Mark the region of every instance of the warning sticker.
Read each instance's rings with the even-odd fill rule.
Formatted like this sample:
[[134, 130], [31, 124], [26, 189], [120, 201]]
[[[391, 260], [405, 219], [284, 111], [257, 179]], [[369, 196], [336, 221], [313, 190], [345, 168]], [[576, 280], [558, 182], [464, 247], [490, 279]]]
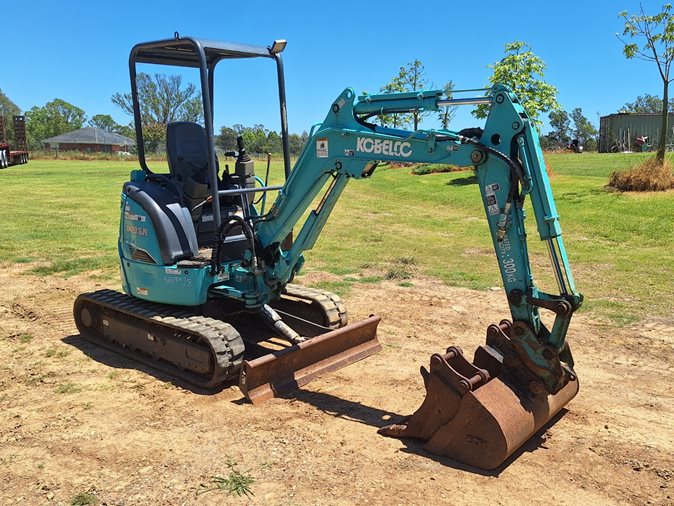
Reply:
[[317, 158], [327, 158], [329, 150], [328, 149], [328, 139], [326, 138], [319, 138], [316, 142], [316, 148]]
[[497, 183], [493, 183], [485, 186], [486, 203], [489, 215], [495, 215], [500, 213], [497, 198], [495, 192], [501, 188]]

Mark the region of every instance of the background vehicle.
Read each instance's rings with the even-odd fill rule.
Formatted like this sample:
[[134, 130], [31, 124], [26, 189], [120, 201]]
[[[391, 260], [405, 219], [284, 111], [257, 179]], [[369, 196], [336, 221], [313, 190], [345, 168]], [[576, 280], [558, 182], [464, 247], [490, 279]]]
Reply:
[[0, 116], [0, 169], [6, 168], [11, 165], [22, 164], [28, 163], [29, 155], [27, 148], [26, 138], [25, 117], [17, 115], [13, 117], [13, 125], [16, 144], [13, 149], [8, 142], [5, 128], [4, 117]]

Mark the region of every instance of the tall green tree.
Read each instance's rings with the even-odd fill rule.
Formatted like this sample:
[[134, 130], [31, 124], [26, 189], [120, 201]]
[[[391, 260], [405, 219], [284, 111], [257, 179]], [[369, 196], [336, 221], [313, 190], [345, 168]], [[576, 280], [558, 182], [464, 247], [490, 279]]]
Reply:
[[[415, 59], [400, 68], [397, 76], [393, 78], [392, 83], [398, 92], [413, 92], [431, 88], [435, 86], [427, 79], [425, 67], [421, 61]], [[423, 118], [428, 115], [431, 111], [423, 111], [415, 110], [410, 113], [413, 130], [417, 130]]]
[[263, 153], [267, 151], [266, 149], [268, 130], [265, 129], [264, 125], [260, 124], [257, 124], [252, 127], [246, 127], [241, 134], [246, 150], [250, 153]]
[[[658, 96], [647, 94], [640, 95], [632, 102], [628, 102], [620, 109], [627, 112], [636, 113], [661, 113], [663, 104], [662, 99]], [[674, 98], [669, 100], [669, 112], [674, 111]]]
[[289, 148], [291, 156], [298, 156], [301, 152], [305, 145], [308, 139], [308, 134], [305, 130], [301, 135], [295, 134], [289, 134]]
[[95, 114], [88, 122], [89, 126], [98, 128], [105, 131], [117, 133], [121, 130], [122, 126], [116, 123], [116, 122], [110, 115], [102, 114]]
[[[456, 114], [457, 106], [447, 106], [439, 109], [438, 112], [438, 119], [442, 128], [446, 130], [449, 128], [449, 125]], [[443, 86], [443, 90], [446, 98], [451, 99], [453, 95], [453, 92], [455, 87], [454, 82], [450, 80]]]
[[[662, 116], [656, 159], [660, 164], [664, 164], [668, 127], [668, 112], [670, 75], [671, 65], [674, 58], [674, 17], [671, 12], [672, 4], [664, 4], [660, 12], [654, 15], [647, 15], [641, 5], [638, 14], [629, 14], [625, 11], [620, 12], [619, 16], [625, 20], [623, 37], [617, 36], [623, 45], [623, 53], [627, 59], [639, 59], [654, 63], [657, 68], [662, 82], [663, 90], [662, 103], [660, 109]], [[628, 42], [625, 37], [629, 37], [634, 42]]]
[[571, 113], [571, 118], [574, 125], [573, 131], [572, 131], [574, 138], [578, 139], [584, 147], [585, 151], [595, 151], [597, 148], [597, 137], [598, 133], [595, 127], [591, 123], [583, 114], [581, 108], [574, 108]]
[[549, 122], [552, 130], [546, 136], [557, 149], [565, 146], [570, 142], [570, 116], [562, 109], [553, 111], [549, 115]]
[[[556, 98], [558, 91], [554, 86], [544, 81], [546, 66], [542, 59], [533, 53], [530, 46], [526, 42], [516, 41], [505, 44], [505, 57], [498, 62], [489, 66], [493, 72], [489, 79], [489, 85], [502, 84], [508, 85], [515, 92], [534, 124], [540, 129], [542, 122], [538, 119], [542, 113], [560, 109]], [[473, 115], [478, 118], [486, 118], [489, 110], [489, 105], [480, 105], [473, 111]]]
[[13, 116], [20, 114], [20, 108], [12, 101], [7, 96], [1, 89], [0, 91], [0, 116], [4, 117], [5, 133], [7, 140], [10, 144], [14, 144], [15, 140], [13, 126]]
[[216, 137], [215, 141], [216, 145], [222, 149], [227, 151], [231, 150], [236, 149], [236, 140], [239, 133], [231, 127], [222, 126], [219, 133]]
[[268, 132], [267, 137], [265, 148], [265, 152], [270, 153], [282, 153], [282, 144], [281, 137], [276, 131], [272, 130]]
[[[389, 126], [395, 128], [405, 128], [412, 122], [412, 115], [405, 113], [392, 113], [394, 114], [378, 115], [376, 116], [381, 126]], [[396, 81], [395, 76], [390, 82], [380, 88], [379, 92], [387, 94], [392, 93], [399, 93], [403, 91], [402, 84]], [[362, 94], [366, 95], [369, 93], [365, 92]]]
[[47, 103], [41, 107], [35, 106], [26, 112], [26, 126], [28, 142], [30, 149], [40, 149], [44, 139], [82, 128], [86, 119], [86, 114], [82, 109], [61, 99], [56, 98], [52, 101]]
[[[138, 96], [143, 132], [150, 127], [152, 140], [146, 143], [146, 150], [153, 151], [161, 147], [165, 140], [165, 133], [166, 127], [169, 123], [179, 121], [199, 122], [203, 120], [203, 111], [201, 94], [191, 82], [184, 86], [180, 75], [171, 75], [139, 73], [137, 77], [137, 84]], [[131, 93], [116, 93], [111, 98], [112, 102], [133, 117], [133, 105]]]

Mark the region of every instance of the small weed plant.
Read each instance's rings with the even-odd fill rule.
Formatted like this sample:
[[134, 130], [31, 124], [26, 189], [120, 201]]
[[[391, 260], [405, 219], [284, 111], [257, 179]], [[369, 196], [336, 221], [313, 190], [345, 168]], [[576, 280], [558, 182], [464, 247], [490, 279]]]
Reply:
[[98, 504], [98, 497], [94, 493], [88, 492], [84, 492], [78, 494], [73, 497], [70, 503], [71, 506], [85, 506], [94, 505]]
[[200, 484], [196, 494], [199, 495], [212, 491], [222, 491], [237, 496], [244, 496], [249, 497], [254, 495], [250, 487], [256, 481], [248, 470], [242, 471], [238, 470], [236, 462], [230, 459], [226, 463], [229, 470], [227, 477], [216, 475], [212, 476], [208, 484]]
[[73, 383], [63, 383], [56, 387], [55, 392], [61, 394], [71, 394], [79, 392], [82, 390], [81, 386], [77, 385]]

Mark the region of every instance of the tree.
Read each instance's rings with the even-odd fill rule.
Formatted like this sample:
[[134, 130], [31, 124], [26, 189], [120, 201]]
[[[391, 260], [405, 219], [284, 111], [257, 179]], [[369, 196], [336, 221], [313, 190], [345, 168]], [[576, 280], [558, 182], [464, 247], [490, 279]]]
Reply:
[[560, 147], [557, 141], [554, 137], [551, 137], [551, 133], [539, 137], [540, 144], [543, 151], [554, 150], [559, 149]]
[[[546, 66], [542, 59], [533, 53], [530, 46], [524, 42], [517, 41], [505, 44], [506, 56], [498, 62], [489, 66], [494, 71], [489, 79], [489, 85], [504, 84], [510, 87], [516, 94], [535, 126], [539, 127], [542, 123], [538, 118], [542, 113], [561, 109], [556, 99], [558, 91], [553, 85], [546, 83], [543, 79]], [[489, 110], [489, 105], [480, 105], [473, 111], [473, 115], [478, 118], [486, 118]]]
[[282, 145], [281, 136], [275, 131], [272, 130], [268, 132], [266, 142], [265, 148], [265, 152], [270, 153], [282, 153]]
[[240, 135], [242, 136], [245, 148], [250, 153], [263, 153], [267, 152], [266, 148], [268, 131], [264, 127], [262, 124], [257, 124], [252, 127], [248, 127], [244, 128]]
[[20, 114], [20, 108], [12, 101], [0, 90], [0, 114], [4, 119], [5, 131], [7, 139], [10, 144], [14, 144], [15, 140], [13, 126], [13, 116]]
[[26, 126], [28, 142], [31, 149], [40, 149], [44, 139], [82, 128], [86, 118], [85, 112], [81, 109], [61, 99], [56, 98], [52, 101], [47, 103], [42, 107], [35, 106], [26, 112]]
[[123, 127], [115, 122], [115, 121], [110, 115], [98, 114], [92, 117], [88, 122], [89, 126], [98, 128], [102, 130], [110, 132], [119, 133], [119, 130]]
[[295, 133], [289, 134], [289, 151], [292, 156], [298, 156], [301, 152], [305, 145], [308, 138], [308, 134], [305, 130], [302, 135], [294, 134]]
[[549, 115], [549, 121], [552, 131], [546, 136], [553, 146], [559, 148], [564, 147], [570, 142], [570, 120], [569, 115], [562, 109], [553, 111]]
[[236, 130], [230, 127], [222, 126], [219, 135], [215, 138], [216, 145], [222, 149], [227, 151], [231, 150], [236, 149], [237, 136], [240, 134]]
[[[442, 128], [446, 130], [448, 129], [450, 123], [456, 114], [457, 106], [448, 106], [438, 109], [438, 119], [440, 122]], [[446, 98], [451, 99], [453, 94], [454, 87], [455, 87], [454, 83], [450, 80], [444, 85], [443, 90]]]
[[[191, 82], [183, 88], [181, 76], [158, 74], [151, 76], [145, 73], [138, 73], [137, 78], [138, 99], [144, 136], [147, 128], [151, 128], [152, 142], [146, 142], [146, 150], [152, 151], [150, 144], [157, 150], [165, 141], [166, 127], [169, 123], [178, 121], [199, 122], [203, 120], [203, 111], [201, 94]], [[131, 93], [122, 94], [116, 93], [111, 98], [112, 102], [128, 114], [133, 115], [133, 105]]]
[[[411, 121], [411, 115], [404, 113], [389, 113], [391, 114], [380, 115], [376, 115], [378, 121], [381, 126], [390, 126], [394, 128], [405, 128]], [[379, 91], [386, 94], [393, 93], [399, 93], [403, 91], [401, 84], [397, 82], [395, 76], [392, 81], [381, 87]], [[364, 91], [362, 95], [368, 95], [368, 91]]]
[[625, 19], [623, 37], [639, 40], [639, 45], [635, 42], [629, 42], [617, 35], [623, 46], [623, 53], [627, 59], [639, 59], [655, 63], [661, 79], [663, 87], [662, 104], [659, 111], [662, 115], [661, 126], [656, 159], [660, 166], [664, 164], [668, 127], [668, 113], [670, 74], [671, 65], [674, 58], [674, 17], [671, 13], [672, 4], [665, 4], [659, 13], [654, 15], [646, 15], [641, 4], [639, 13], [630, 15], [625, 11], [620, 12], [619, 16]]
[[[422, 62], [418, 60], [414, 60], [406, 65], [401, 67], [397, 76], [393, 78], [391, 83], [396, 90], [402, 92], [410, 92], [419, 91], [425, 89], [432, 88], [433, 84], [428, 81], [425, 75], [426, 71]], [[424, 117], [431, 113], [428, 111], [423, 111], [415, 110], [410, 113], [413, 129], [414, 131], [418, 130], [419, 125]]]
[[131, 123], [127, 125], [119, 125], [119, 128], [114, 132], [130, 139], [134, 139], [136, 138], [136, 134], [135, 129], [133, 123]]
[[578, 139], [584, 147], [586, 151], [594, 151], [597, 147], [597, 140], [596, 138], [598, 134], [597, 130], [583, 114], [581, 108], [575, 108], [571, 113], [571, 118], [574, 124], [573, 133], [574, 138]]
[[[634, 102], [627, 102], [622, 108], [623, 111], [634, 113], [661, 113], [663, 104], [662, 99], [658, 96], [647, 94], [637, 97]], [[674, 98], [669, 100], [669, 110], [670, 112], [674, 111]]]

